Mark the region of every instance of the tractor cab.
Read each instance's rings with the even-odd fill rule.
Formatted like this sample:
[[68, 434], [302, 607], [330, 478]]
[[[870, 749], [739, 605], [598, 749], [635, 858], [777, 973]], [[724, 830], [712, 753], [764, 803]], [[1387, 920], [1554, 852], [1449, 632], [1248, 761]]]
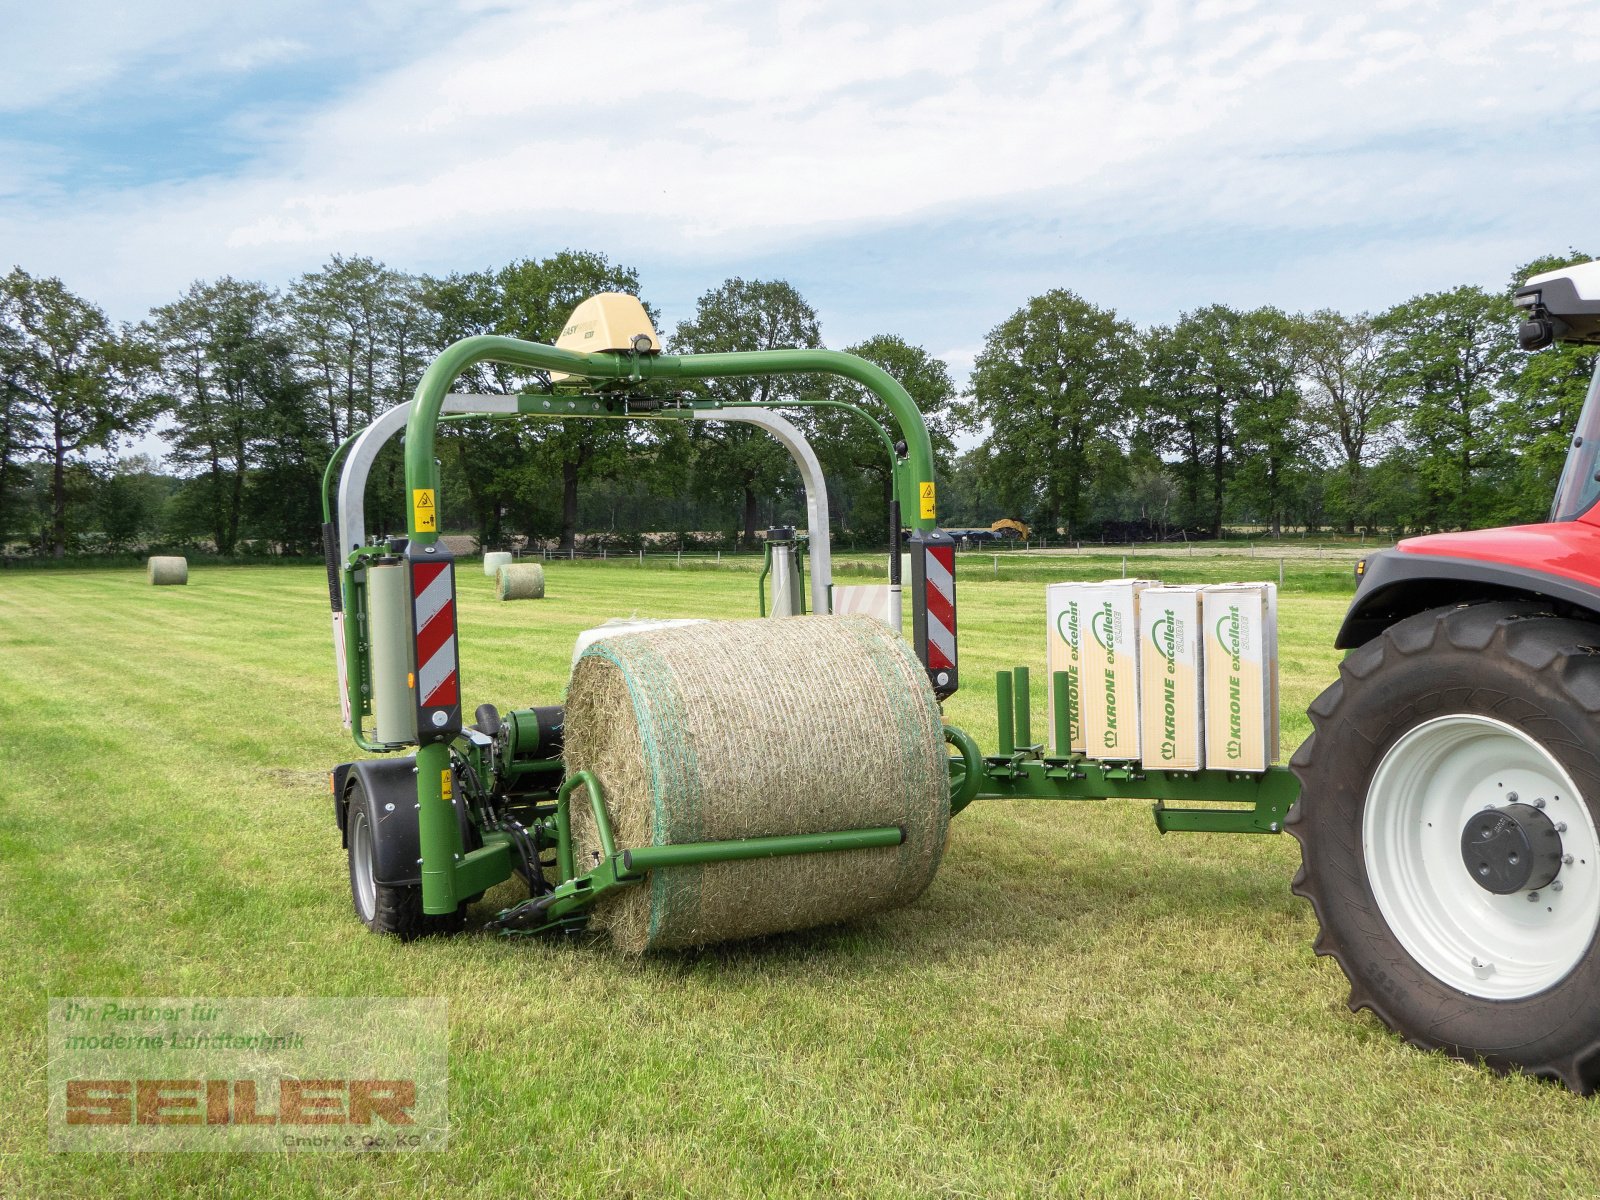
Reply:
[[[1515, 294], [1514, 303], [1526, 313], [1518, 331], [1519, 343], [1524, 350], [1539, 350], [1557, 341], [1574, 344], [1600, 345], [1600, 259], [1533, 276]], [[1574, 521], [1600, 502], [1600, 361], [1597, 366], [1584, 404], [1552, 506], [1551, 521]]]
[[1519, 329], [1519, 343], [1524, 350], [1539, 350], [1557, 341], [1600, 345], [1600, 260], [1567, 266], [1533, 276], [1515, 293], [1514, 304], [1527, 313]]

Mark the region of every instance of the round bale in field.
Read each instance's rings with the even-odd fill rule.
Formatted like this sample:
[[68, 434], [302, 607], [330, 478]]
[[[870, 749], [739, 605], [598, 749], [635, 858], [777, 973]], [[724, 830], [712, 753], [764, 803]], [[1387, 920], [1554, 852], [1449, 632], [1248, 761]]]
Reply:
[[545, 597], [545, 579], [542, 566], [536, 562], [501, 566], [496, 573], [496, 596], [498, 600], [539, 599]]
[[183, 585], [187, 584], [188, 568], [186, 557], [178, 556], [151, 556], [147, 563], [148, 582], [154, 586]]
[[483, 570], [486, 577], [495, 578], [499, 569], [512, 563], [514, 557], [508, 552], [486, 552], [483, 557]]
[[[840, 922], [909, 903], [925, 890], [939, 866], [949, 824], [949, 776], [940, 711], [924, 670], [902, 639], [874, 618], [859, 615], [704, 623], [628, 634], [591, 643], [576, 664], [565, 710], [565, 758], [569, 773], [587, 769], [598, 779], [619, 849], [894, 827], [904, 832], [900, 844], [742, 860], [658, 867], [640, 884], [617, 891], [597, 904], [592, 920], [624, 952], [683, 947]], [[580, 787], [571, 798], [571, 826], [579, 864], [597, 863], [601, 845], [590, 798]]]

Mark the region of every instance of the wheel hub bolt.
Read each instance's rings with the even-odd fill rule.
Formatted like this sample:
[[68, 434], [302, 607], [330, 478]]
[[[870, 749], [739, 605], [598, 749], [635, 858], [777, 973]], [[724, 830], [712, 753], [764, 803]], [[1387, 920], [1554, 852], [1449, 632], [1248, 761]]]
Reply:
[[1564, 884], [1559, 880], [1555, 880], [1550, 885], [1550, 889], [1555, 892], [1563, 891]]
[[1528, 893], [1527, 899], [1531, 902], [1537, 902], [1540, 897], [1538, 891], [1533, 891]]

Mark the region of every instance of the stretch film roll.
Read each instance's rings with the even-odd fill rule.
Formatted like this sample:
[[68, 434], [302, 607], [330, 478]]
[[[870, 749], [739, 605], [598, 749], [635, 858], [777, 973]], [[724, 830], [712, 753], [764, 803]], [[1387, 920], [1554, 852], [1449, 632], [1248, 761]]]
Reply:
[[410, 630], [408, 617], [410, 606], [405, 566], [398, 562], [386, 562], [369, 567], [367, 574], [368, 629], [373, 692], [372, 705], [377, 741], [395, 744], [411, 743], [416, 740], [416, 719], [415, 702], [410, 682]]

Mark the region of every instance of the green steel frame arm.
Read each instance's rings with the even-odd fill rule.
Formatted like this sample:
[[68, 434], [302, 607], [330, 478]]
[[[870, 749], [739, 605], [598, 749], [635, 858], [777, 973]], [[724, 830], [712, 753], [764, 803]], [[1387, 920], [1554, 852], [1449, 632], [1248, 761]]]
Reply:
[[[1190, 772], [1151, 770], [1075, 758], [1008, 759], [989, 757], [974, 799], [1033, 799], [1096, 800], [1117, 798], [1153, 800], [1155, 821], [1159, 832], [1280, 833], [1288, 811], [1298, 797], [1299, 783], [1287, 768], [1273, 767], [1262, 773], [1241, 773], [1206, 770]], [[1171, 808], [1167, 803], [1225, 803], [1250, 807], [1222, 808]]]
[[[897, 472], [897, 490], [903, 513], [915, 529], [933, 530], [937, 526], [935, 506], [919, 504], [919, 485], [934, 483], [931, 442], [920, 411], [900, 384], [879, 367], [853, 355], [827, 350], [782, 350], [695, 355], [638, 355], [610, 352], [583, 354], [507, 337], [483, 335], [456, 342], [439, 355], [427, 369], [416, 389], [406, 434], [405, 461], [408, 492], [437, 488], [436, 428], [449, 387], [464, 370], [480, 362], [496, 362], [521, 368], [560, 372], [598, 382], [634, 382], [803, 374], [830, 374], [862, 384], [880, 398], [893, 414], [907, 448], [905, 469]], [[438, 532], [417, 530], [415, 505], [407, 504], [408, 536], [425, 546], [437, 540]]]
[[322, 476], [321, 497], [322, 517], [325, 524], [333, 519], [332, 510], [331, 491], [335, 473], [335, 468], [344, 455], [364, 431], [365, 427], [354, 431], [340, 443], [328, 461]]
[[[593, 904], [611, 891], [640, 884], [650, 870], [710, 863], [901, 845], [907, 834], [902, 827], [889, 827], [617, 849], [599, 780], [587, 769], [572, 774], [559, 788], [556, 811], [547, 828], [555, 834], [559, 881], [552, 891], [500, 912], [490, 926], [508, 934], [530, 934], [582, 927]], [[587, 791], [601, 846], [601, 861], [582, 875], [575, 873], [570, 814], [571, 796], [580, 786]]]

